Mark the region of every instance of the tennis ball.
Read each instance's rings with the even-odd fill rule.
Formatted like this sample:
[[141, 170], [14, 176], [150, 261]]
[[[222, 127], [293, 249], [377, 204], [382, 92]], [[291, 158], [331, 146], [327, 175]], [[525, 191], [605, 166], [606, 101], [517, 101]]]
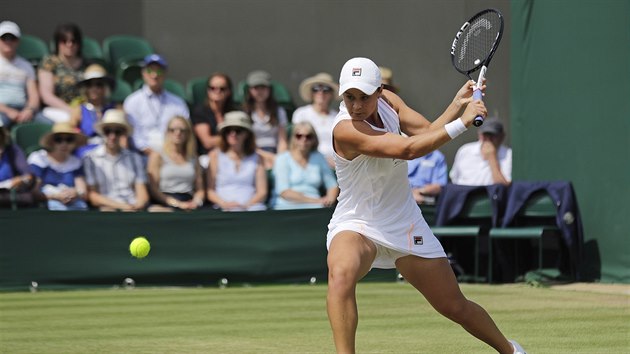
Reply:
[[134, 239], [131, 243], [129, 248], [131, 255], [137, 258], [143, 258], [147, 256], [150, 250], [150, 244], [145, 237], [139, 236]]

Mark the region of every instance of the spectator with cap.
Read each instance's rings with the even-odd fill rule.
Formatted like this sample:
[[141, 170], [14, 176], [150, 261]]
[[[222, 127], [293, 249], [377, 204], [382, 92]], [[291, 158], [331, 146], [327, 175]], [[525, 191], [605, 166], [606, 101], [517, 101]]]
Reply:
[[167, 61], [160, 54], [152, 54], [145, 57], [143, 61], [142, 77], [144, 82], [143, 86], [125, 99], [123, 107], [128, 116], [129, 122], [133, 129], [133, 143], [136, 149], [148, 156], [154, 151], [159, 151], [163, 145], [164, 138], [169, 120], [176, 115], [189, 119], [189, 110], [185, 101], [164, 89], [164, 84], [168, 66]]
[[497, 118], [488, 118], [478, 130], [478, 141], [466, 144], [460, 147], [456, 154], [453, 166], [450, 172], [451, 183], [463, 185], [488, 185], [497, 184], [510, 185], [512, 176], [512, 149], [502, 144], [504, 140], [505, 136], [503, 125]]
[[53, 39], [55, 44], [54, 54], [43, 58], [38, 70], [38, 82], [41, 99], [46, 106], [42, 112], [45, 117], [55, 122], [65, 122], [69, 121], [73, 105], [79, 104], [80, 94], [77, 84], [82, 78], [86, 63], [82, 55], [82, 32], [76, 24], [66, 23], [58, 26], [55, 31]]
[[[105, 68], [98, 64], [92, 64], [86, 68], [83, 78], [78, 84], [83, 98], [83, 103], [73, 109], [70, 120], [71, 125], [78, 128], [89, 139], [88, 144], [77, 149], [78, 156], [81, 157], [86, 153], [102, 143], [102, 137], [95, 131], [95, 125], [102, 119], [104, 112], [115, 107], [115, 103], [109, 101], [109, 97], [115, 86], [115, 81], [107, 75]], [[124, 147], [127, 147], [127, 140], [121, 142]]]
[[265, 71], [257, 70], [248, 74], [246, 82], [246, 90], [243, 102], [243, 109], [251, 118], [253, 122], [253, 129], [259, 154], [264, 158], [264, 164], [266, 169], [272, 169], [276, 154], [286, 151], [288, 146], [286, 128], [288, 124], [287, 112], [277, 102], [273, 96], [271, 81], [271, 75]]
[[96, 148], [87, 153], [84, 159], [84, 166], [88, 192], [88, 199], [92, 205], [102, 211], [139, 211], [145, 209], [149, 200], [147, 185], [147, 178], [141, 155], [121, 146], [121, 139], [133, 132], [132, 128], [128, 123], [125, 117], [125, 112], [119, 109], [111, 109], [106, 111], [101, 121], [96, 124], [96, 131], [103, 137], [104, 142]]
[[218, 148], [209, 152], [210, 162], [208, 170], [207, 191], [208, 200], [213, 203], [215, 208], [219, 208], [225, 211], [245, 211], [266, 210], [265, 202], [268, 192], [268, 182], [267, 177], [261, 156], [256, 151], [255, 139], [252, 129], [251, 119], [245, 112], [233, 111], [225, 114], [224, 122], [219, 125], [219, 132], [221, 136], [221, 141]]
[[49, 210], [63, 211], [72, 210], [87, 210], [86, 195], [86, 185], [84, 177], [82, 162], [79, 158], [73, 155], [73, 151], [87, 142], [87, 137], [67, 123], [55, 123], [51, 131], [40, 138], [40, 144], [44, 149], [35, 151], [29, 155], [28, 162], [37, 180], [39, 189], [45, 198]]
[[338, 97], [338, 86], [329, 73], [319, 73], [314, 76], [306, 79], [299, 85], [299, 92], [302, 99], [310, 104], [297, 108], [292, 117], [292, 123], [309, 122], [315, 129], [319, 142], [318, 149], [320, 153], [324, 155], [330, 167], [334, 169], [332, 138], [332, 129], [333, 123], [338, 111], [330, 106], [333, 100]]
[[29, 122], [33, 120], [48, 122], [42, 115], [38, 113], [40, 106], [40, 99], [37, 87], [35, 72], [32, 65], [25, 59], [17, 55], [17, 49], [20, 42], [21, 32], [19, 27], [16, 23], [9, 21], [4, 21], [0, 23], [0, 118], [6, 129], [10, 129], [11, 125]]

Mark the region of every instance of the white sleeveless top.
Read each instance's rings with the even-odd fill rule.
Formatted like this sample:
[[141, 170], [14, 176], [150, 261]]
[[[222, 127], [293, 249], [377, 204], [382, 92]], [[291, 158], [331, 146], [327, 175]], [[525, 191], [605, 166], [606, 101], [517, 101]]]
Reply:
[[[337, 206], [328, 227], [327, 246], [340, 231], [349, 230], [357, 232], [386, 248], [406, 254], [411, 254], [429, 258], [445, 257], [442, 247], [429, 228], [412, 196], [408, 179], [407, 160], [373, 157], [361, 154], [352, 160], [346, 160], [334, 152], [334, 158], [340, 193]], [[383, 99], [378, 99], [378, 112], [385, 128], [371, 127], [376, 131], [400, 134], [400, 123], [398, 115]], [[333, 129], [341, 120], [351, 119], [343, 102], [333, 125]], [[372, 267], [391, 268], [395, 267], [392, 260], [382, 262], [377, 258]]]

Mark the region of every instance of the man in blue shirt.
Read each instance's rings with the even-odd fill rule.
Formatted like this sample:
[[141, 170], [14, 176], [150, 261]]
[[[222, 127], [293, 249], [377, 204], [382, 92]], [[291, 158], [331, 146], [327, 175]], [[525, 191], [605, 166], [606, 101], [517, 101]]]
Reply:
[[412, 193], [414, 198], [418, 204], [434, 204], [437, 196], [440, 192], [442, 187], [447, 184], [447, 164], [444, 156], [440, 151], [436, 150], [417, 159], [408, 161], [408, 176], [409, 182], [412, 188]]

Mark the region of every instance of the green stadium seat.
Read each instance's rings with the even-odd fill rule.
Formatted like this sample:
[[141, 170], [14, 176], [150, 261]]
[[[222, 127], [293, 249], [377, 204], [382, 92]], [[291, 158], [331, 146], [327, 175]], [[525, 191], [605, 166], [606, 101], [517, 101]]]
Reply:
[[98, 41], [91, 37], [83, 36], [82, 42], [82, 55], [88, 62], [92, 63], [96, 63], [101, 65], [106, 68], [108, 68], [109, 64], [105, 58], [102, 50], [101, 46]]
[[[459, 277], [460, 280], [470, 280], [477, 282], [483, 280], [480, 276], [480, 239], [487, 239], [488, 231], [492, 223], [493, 211], [492, 202], [485, 190], [481, 189], [477, 191], [469, 193], [462, 210], [456, 218], [450, 221], [448, 225], [436, 226], [431, 226], [432, 232], [445, 243], [445, 251], [448, 253], [454, 253], [456, 257], [462, 259], [457, 253], [459, 249], [464, 248], [454, 246], [450, 250], [448, 246], [462, 239], [472, 239], [474, 245], [474, 249], [472, 253], [474, 271], [471, 278], [469, 273]], [[467, 252], [459, 252], [464, 256], [472, 254]], [[454, 239], [451, 241], [446, 241], [446, 239]]]
[[115, 88], [111, 94], [111, 97], [110, 97], [113, 102], [119, 103], [123, 103], [126, 97], [130, 95], [133, 91], [131, 86], [126, 82], [123, 80], [117, 78], [116, 80], [116, 84]]
[[27, 123], [14, 126], [11, 130], [11, 135], [13, 142], [19, 146], [24, 152], [27, 155], [42, 148], [39, 143], [40, 137], [52, 130], [52, 125], [43, 123]]
[[128, 84], [133, 85], [139, 80], [142, 81], [142, 63], [138, 60], [122, 60], [116, 68], [115, 76], [120, 79], [125, 80]]
[[[531, 195], [515, 220], [515, 226], [510, 227], [492, 228], [489, 232], [488, 267], [488, 281], [493, 282], [493, 266], [494, 259], [493, 248], [498, 242], [508, 240], [531, 240], [536, 242], [537, 246], [537, 270], [540, 271], [543, 267], [543, 256], [544, 240], [553, 237], [559, 237], [560, 232], [556, 225], [557, 209], [553, 201], [546, 192], [542, 191]], [[515, 258], [520, 257], [518, 249], [513, 253]], [[512, 263], [518, 263], [518, 259], [514, 259]]]
[[188, 81], [186, 84], [186, 93], [189, 101], [193, 107], [204, 102], [207, 97], [207, 89], [208, 77], [198, 77]]
[[31, 63], [34, 67], [38, 66], [44, 56], [50, 54], [45, 42], [40, 38], [32, 35], [22, 34], [19, 45], [17, 49], [17, 54], [25, 59]]
[[132, 59], [137, 60], [141, 60], [146, 56], [154, 53], [154, 49], [148, 41], [142, 37], [126, 35], [115, 35], [104, 38], [103, 45], [103, 55], [110, 65], [110, 69], [115, 72], [116, 67], [123, 61], [128, 61]]

